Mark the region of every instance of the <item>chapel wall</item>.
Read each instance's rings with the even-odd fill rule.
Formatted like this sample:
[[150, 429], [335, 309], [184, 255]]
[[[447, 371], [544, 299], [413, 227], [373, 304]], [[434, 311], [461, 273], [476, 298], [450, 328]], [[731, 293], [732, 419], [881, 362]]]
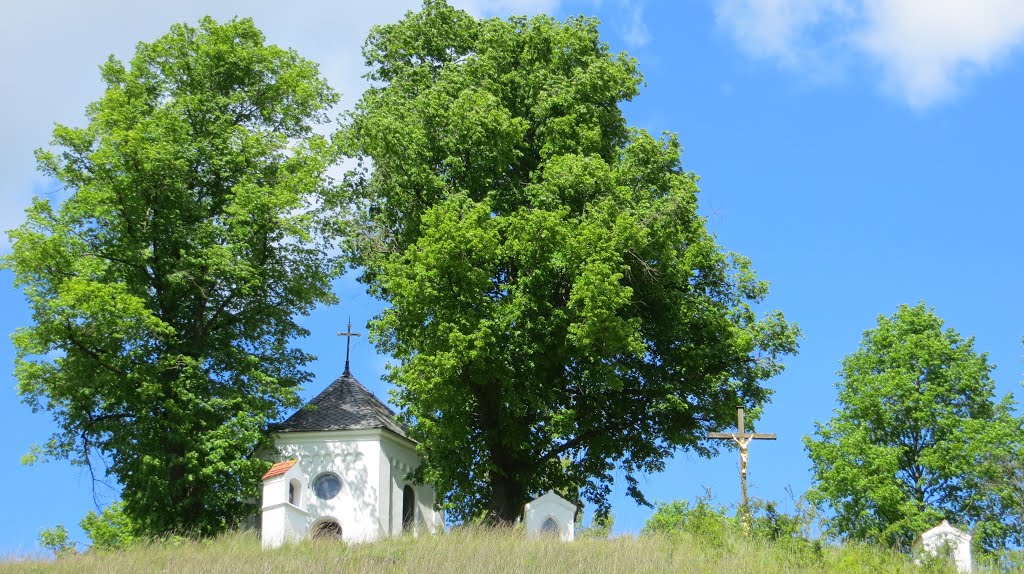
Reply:
[[[277, 443], [278, 450], [286, 457], [296, 457], [299, 461], [297, 465], [305, 479], [300, 506], [308, 513], [303, 527], [305, 532], [326, 519], [335, 519], [341, 525], [343, 540], [351, 542], [361, 542], [375, 540], [382, 532], [380, 526], [380, 511], [381, 477], [380, 466], [381, 452], [379, 438], [369, 435], [365, 437], [329, 437], [322, 433], [310, 433], [300, 439], [279, 436]], [[333, 473], [341, 479], [341, 490], [330, 500], [319, 499], [314, 490], [317, 477], [327, 473]]]
[[392, 442], [382, 444], [383, 457], [387, 459], [391, 475], [388, 486], [392, 494], [388, 498], [390, 517], [388, 529], [393, 535], [401, 535], [403, 526], [402, 518], [403, 488], [409, 484], [415, 493], [416, 505], [414, 534], [421, 532], [435, 533], [444, 528], [440, 513], [434, 510], [435, 496], [434, 489], [428, 485], [417, 485], [406, 479], [409, 473], [416, 469], [420, 462], [412, 444], [399, 444]]

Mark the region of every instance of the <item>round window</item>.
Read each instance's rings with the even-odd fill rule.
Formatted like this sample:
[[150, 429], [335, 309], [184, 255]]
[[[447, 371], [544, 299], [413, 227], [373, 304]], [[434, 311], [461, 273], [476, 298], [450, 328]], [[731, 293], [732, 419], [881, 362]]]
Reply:
[[340, 492], [342, 484], [340, 479], [336, 474], [330, 473], [326, 473], [317, 477], [312, 484], [315, 495], [320, 499], [327, 500], [334, 498]]

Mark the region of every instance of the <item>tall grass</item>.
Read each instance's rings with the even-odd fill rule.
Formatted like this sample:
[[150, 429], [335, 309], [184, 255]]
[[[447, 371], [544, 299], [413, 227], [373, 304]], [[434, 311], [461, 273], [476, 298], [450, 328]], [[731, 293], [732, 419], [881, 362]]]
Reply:
[[442, 535], [385, 539], [375, 543], [350, 545], [326, 542], [305, 542], [263, 552], [257, 539], [253, 534], [233, 534], [210, 540], [154, 542], [115, 552], [90, 552], [48, 560], [0, 561], [0, 572], [22, 573], [107, 574], [149, 572], [170, 572], [298, 574], [333, 573], [372, 574], [395, 573], [629, 573], [755, 574], [772, 573], [901, 573], [946, 572], [942, 566], [918, 568], [905, 556], [887, 550], [863, 546], [830, 547], [796, 540], [777, 542], [740, 538], [717, 541], [704, 540], [683, 534], [670, 537], [653, 536], [579, 540], [570, 544], [551, 539], [526, 540], [521, 530], [458, 529]]

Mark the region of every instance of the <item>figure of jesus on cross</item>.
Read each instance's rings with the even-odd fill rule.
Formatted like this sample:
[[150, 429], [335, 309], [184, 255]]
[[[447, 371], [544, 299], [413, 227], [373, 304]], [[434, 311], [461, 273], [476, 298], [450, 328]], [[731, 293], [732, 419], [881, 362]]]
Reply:
[[778, 436], [774, 433], [746, 433], [744, 427], [744, 407], [740, 404], [737, 408], [737, 432], [733, 433], [715, 432], [710, 432], [707, 438], [716, 439], [733, 440], [739, 447], [740, 461], [741, 495], [741, 519], [743, 523], [744, 532], [749, 532], [749, 513], [747, 479], [748, 457], [748, 446], [752, 440], [776, 440]]

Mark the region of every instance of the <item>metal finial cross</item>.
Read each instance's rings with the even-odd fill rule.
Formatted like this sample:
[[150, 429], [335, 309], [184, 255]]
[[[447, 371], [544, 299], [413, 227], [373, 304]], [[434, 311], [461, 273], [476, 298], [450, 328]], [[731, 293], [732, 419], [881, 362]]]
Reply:
[[346, 332], [338, 332], [337, 335], [346, 337], [346, 353], [344, 375], [351, 375], [350, 368], [350, 354], [351, 338], [361, 336], [361, 333], [353, 333], [351, 327], [351, 319], [349, 319]]

